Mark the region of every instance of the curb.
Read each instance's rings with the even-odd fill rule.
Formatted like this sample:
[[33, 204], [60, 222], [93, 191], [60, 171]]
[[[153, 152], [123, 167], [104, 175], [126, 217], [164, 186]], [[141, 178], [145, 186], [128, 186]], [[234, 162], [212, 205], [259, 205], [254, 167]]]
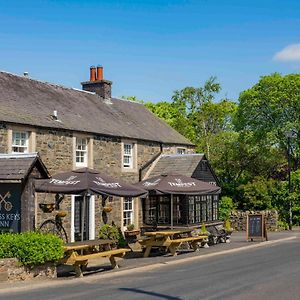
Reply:
[[20, 286], [5, 287], [1, 287], [0, 294], [17, 293], [23, 292], [25, 290], [33, 290], [45, 287], [67, 285], [85, 282], [94, 282], [107, 278], [118, 276], [122, 276], [127, 275], [133, 272], [138, 273], [146, 271], [151, 271], [165, 266], [172, 265], [177, 265], [193, 261], [201, 260], [213, 257], [234, 253], [250, 250], [251, 249], [267, 247], [279, 243], [293, 240], [297, 238], [296, 236], [293, 236], [272, 241], [268, 241], [257, 244], [245, 246], [233, 249], [225, 250], [217, 252], [205, 254], [198, 256], [184, 258], [177, 260], [157, 263], [149, 265], [143, 266], [138, 266], [114, 272], [110, 272], [105, 274], [98, 274], [91, 277], [76, 278], [61, 280], [56, 280], [31, 284], [29, 287], [29, 284], [24, 282], [24, 285]]

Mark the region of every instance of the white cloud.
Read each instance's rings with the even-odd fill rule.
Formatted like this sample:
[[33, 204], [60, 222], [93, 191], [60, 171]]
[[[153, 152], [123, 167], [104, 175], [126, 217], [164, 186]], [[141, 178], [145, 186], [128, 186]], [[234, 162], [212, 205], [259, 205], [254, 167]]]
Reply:
[[284, 48], [280, 51], [276, 53], [273, 57], [274, 60], [281, 61], [285, 61], [289, 62], [296, 61], [300, 61], [300, 44], [291, 44]]

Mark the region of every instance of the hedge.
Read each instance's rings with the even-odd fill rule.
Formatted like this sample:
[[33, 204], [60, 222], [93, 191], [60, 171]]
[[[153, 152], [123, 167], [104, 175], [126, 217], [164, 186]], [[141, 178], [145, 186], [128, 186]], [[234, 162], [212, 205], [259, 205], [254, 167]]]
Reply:
[[0, 258], [17, 258], [22, 265], [30, 266], [39, 265], [48, 262], [56, 261], [63, 257], [63, 241], [59, 237], [49, 234], [45, 234], [34, 232], [28, 232], [19, 234], [14, 234], [8, 233], [0, 234]]

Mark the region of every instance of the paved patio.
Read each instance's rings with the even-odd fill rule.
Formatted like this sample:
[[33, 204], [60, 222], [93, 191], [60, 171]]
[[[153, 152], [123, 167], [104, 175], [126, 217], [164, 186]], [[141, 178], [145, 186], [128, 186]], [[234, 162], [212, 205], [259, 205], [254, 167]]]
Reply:
[[[153, 252], [149, 258], [143, 258], [143, 252], [133, 252], [127, 253], [123, 259], [118, 259], [118, 264], [120, 265], [120, 269], [112, 270], [110, 266], [110, 261], [106, 258], [102, 258], [90, 260], [87, 268], [84, 273], [84, 276], [88, 276], [94, 274], [104, 272], [117, 272], [120, 270], [136, 268], [153, 265], [154, 264], [161, 264], [171, 262], [169, 261], [182, 260], [198, 256], [204, 256], [209, 254], [232, 250], [249, 246], [252, 245], [259, 244], [262, 242], [246, 242], [246, 232], [234, 232], [231, 237], [231, 243], [222, 243], [206, 248], [200, 248], [199, 251], [193, 252], [192, 250], [180, 251], [177, 256], [173, 256], [159, 252]], [[300, 237], [300, 228], [296, 227], [292, 231], [268, 232], [268, 241], [274, 241], [279, 240], [294, 236]], [[72, 266], [60, 266], [58, 269], [58, 277], [74, 277], [75, 273]]]

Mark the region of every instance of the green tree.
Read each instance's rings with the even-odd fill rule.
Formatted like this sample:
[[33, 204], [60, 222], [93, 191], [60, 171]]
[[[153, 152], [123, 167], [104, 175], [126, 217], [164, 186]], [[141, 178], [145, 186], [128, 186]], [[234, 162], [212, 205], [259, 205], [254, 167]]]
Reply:
[[261, 77], [260, 81], [251, 88], [241, 93], [239, 99], [239, 104], [235, 120], [235, 124], [238, 131], [242, 132], [242, 134], [252, 134], [252, 144], [267, 149], [273, 149], [277, 157], [284, 156], [287, 148], [285, 134], [288, 131], [292, 129], [298, 134], [297, 139], [292, 140], [293, 156], [295, 166], [299, 166], [300, 126], [300, 74], [291, 74], [284, 76], [277, 73], [271, 75]]
[[232, 129], [231, 121], [236, 109], [236, 104], [226, 99], [218, 103], [215, 102], [216, 95], [221, 91], [221, 85], [217, 82], [216, 77], [210, 77], [205, 83], [203, 87], [187, 87], [181, 90], [175, 91], [172, 98], [172, 102], [191, 127], [190, 131], [191, 131], [190, 137], [191, 141], [195, 143], [199, 152], [205, 152], [208, 158], [210, 158], [212, 145], [214, 136], [224, 131]]

